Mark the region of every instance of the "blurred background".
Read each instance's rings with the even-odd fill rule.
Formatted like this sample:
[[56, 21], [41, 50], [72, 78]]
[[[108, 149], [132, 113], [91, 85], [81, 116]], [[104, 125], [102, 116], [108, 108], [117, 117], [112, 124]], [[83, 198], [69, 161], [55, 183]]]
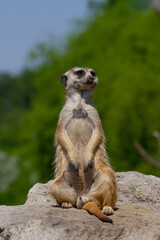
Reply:
[[137, 171], [147, 174], [155, 175], [160, 177], [160, 54], [160, 0], [86, 0], [78, 1], [72, 0], [46, 1], [30, 0], [26, 2], [18, 0], [10, 1], [1, 1], [0, 16], [0, 27], [1, 31], [0, 46], [0, 204], [21, 204], [25, 201], [28, 191], [35, 183], [40, 182], [44, 183], [53, 178], [53, 165], [55, 150], [53, 144], [59, 113], [64, 103], [65, 88], [59, 83], [60, 75], [73, 66], [85, 66], [93, 68], [99, 77], [99, 84], [96, 89], [93, 97], [93, 101], [99, 113], [107, 141], [106, 146], [112, 167], [116, 171]]

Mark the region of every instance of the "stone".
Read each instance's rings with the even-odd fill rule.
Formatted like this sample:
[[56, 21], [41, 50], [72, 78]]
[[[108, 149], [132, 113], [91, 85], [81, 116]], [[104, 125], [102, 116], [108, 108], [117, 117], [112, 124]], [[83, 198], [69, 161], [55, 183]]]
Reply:
[[150, 175], [145, 175], [141, 173], [135, 172], [123, 172], [119, 173], [116, 173], [117, 186], [118, 196], [118, 203], [125, 202], [140, 206], [147, 208], [157, 210], [155, 209], [160, 210], [160, 178]]
[[114, 215], [109, 217], [113, 220], [113, 224], [105, 223], [102, 222], [94, 216], [89, 214], [85, 211], [74, 208], [70, 209], [63, 209], [59, 207], [50, 192], [51, 181], [45, 184], [36, 184], [30, 190], [26, 201], [24, 205], [14, 206], [0, 206], [0, 240], [41, 240], [82, 239], [90, 239], [94, 240], [99, 239], [117, 239], [130, 240], [134, 239], [139, 240], [149, 240], [160, 239], [160, 178], [135, 172], [124, 172], [120, 173], [116, 173], [118, 194], [117, 209]]

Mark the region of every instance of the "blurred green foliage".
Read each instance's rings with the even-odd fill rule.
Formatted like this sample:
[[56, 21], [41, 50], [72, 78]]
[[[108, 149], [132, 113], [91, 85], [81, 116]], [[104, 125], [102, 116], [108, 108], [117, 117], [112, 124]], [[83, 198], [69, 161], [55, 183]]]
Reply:
[[[52, 46], [47, 43], [39, 44], [30, 53], [34, 67], [30, 70], [25, 70], [17, 76], [12, 76], [8, 74], [0, 74], [0, 148], [1, 152], [0, 159], [1, 168], [6, 170], [6, 177], [3, 170], [0, 171], [0, 204], [16, 204], [24, 202], [29, 188], [38, 181], [45, 182], [51, 179], [53, 175], [52, 163], [55, 150], [53, 146], [53, 141], [58, 119], [59, 113], [64, 103], [64, 89], [59, 80], [61, 74], [73, 66], [87, 66], [93, 68], [99, 77], [99, 84], [96, 89], [93, 97], [93, 101], [99, 113], [107, 140], [107, 148], [112, 166], [117, 171], [123, 171], [134, 170], [149, 174], [160, 176], [160, 172], [147, 163], [139, 154], [134, 146], [134, 141], [139, 141], [148, 152], [159, 162], [158, 145], [152, 134], [154, 130], [160, 131], [160, 50], [159, 46], [160, 40], [160, 24], [158, 16], [145, 0], [138, 4], [138, 1], [113, 1], [98, 2], [94, 1], [88, 1], [93, 11], [89, 19], [84, 22], [81, 31], [76, 31], [68, 38], [65, 50], [57, 50], [56, 46]], [[12, 168], [15, 174], [11, 173]]]

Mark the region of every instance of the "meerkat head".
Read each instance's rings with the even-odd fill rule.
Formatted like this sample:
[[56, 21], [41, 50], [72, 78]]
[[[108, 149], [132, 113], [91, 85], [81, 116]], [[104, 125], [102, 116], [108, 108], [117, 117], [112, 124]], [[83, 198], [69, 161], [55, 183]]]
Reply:
[[69, 70], [61, 76], [61, 82], [66, 88], [67, 89], [73, 88], [78, 90], [81, 91], [86, 91], [93, 90], [97, 84], [98, 82], [98, 77], [97, 77], [95, 72], [93, 69], [85, 67], [86, 68], [77, 67], [75, 67]]

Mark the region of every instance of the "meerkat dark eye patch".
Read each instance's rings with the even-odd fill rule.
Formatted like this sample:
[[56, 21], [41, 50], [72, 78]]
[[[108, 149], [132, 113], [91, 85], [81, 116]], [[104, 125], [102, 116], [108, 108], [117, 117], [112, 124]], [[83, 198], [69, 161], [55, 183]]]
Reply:
[[96, 73], [93, 71], [90, 72], [92, 76], [96, 76]]
[[79, 77], [81, 77], [85, 75], [85, 71], [83, 70], [79, 70], [75, 71], [75, 74]]

